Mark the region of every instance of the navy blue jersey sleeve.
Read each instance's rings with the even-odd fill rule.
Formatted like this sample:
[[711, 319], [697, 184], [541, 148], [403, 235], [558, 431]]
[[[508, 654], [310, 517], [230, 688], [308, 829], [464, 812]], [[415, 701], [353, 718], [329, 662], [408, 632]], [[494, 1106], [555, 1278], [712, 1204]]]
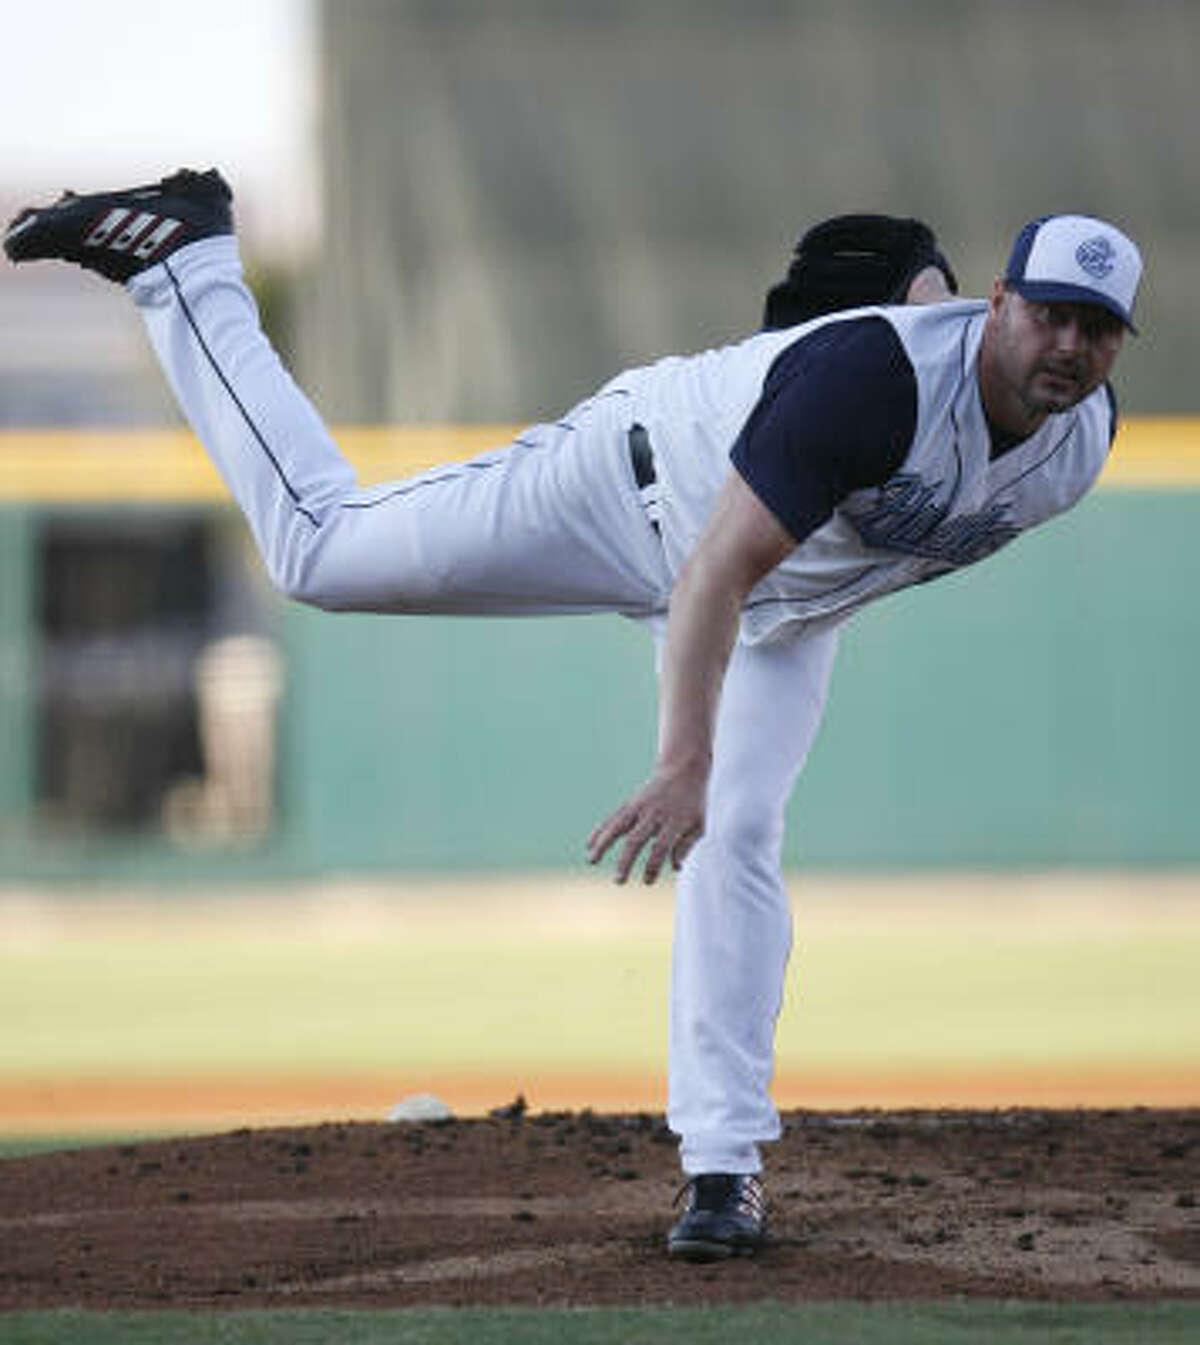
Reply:
[[911, 362], [891, 324], [876, 316], [829, 323], [803, 336], [780, 353], [768, 373], [761, 396], [733, 446], [730, 457], [738, 473], [798, 543], [829, 520], [838, 504], [855, 490], [886, 483], [907, 457], [917, 426], [917, 386]]

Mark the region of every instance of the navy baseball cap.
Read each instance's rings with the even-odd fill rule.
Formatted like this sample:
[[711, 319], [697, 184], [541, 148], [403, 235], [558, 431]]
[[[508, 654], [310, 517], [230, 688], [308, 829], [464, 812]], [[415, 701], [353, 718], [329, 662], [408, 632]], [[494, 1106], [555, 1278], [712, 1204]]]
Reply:
[[1017, 235], [1004, 277], [1006, 285], [1031, 302], [1063, 302], [1097, 304], [1112, 313], [1136, 334], [1132, 313], [1143, 266], [1139, 248], [1115, 226], [1094, 217], [1068, 214], [1043, 216], [1028, 223]]

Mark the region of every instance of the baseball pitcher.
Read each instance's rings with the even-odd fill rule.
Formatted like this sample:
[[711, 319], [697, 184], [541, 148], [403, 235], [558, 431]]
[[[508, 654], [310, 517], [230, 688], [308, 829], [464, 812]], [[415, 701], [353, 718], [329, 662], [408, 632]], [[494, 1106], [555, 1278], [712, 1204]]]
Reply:
[[770, 1095], [775, 1027], [791, 944], [790, 909], [780, 869], [784, 808], [819, 727], [840, 626], [869, 601], [984, 559], [1083, 497], [1103, 467], [1117, 422], [1109, 375], [1129, 329], [1142, 266], [1136, 245], [1112, 224], [1082, 215], [1043, 216], [1022, 228], [988, 300], [956, 299], [954, 275], [929, 230], [917, 221], [858, 215], [825, 222], [802, 239], [786, 278], [767, 296], [764, 330], [722, 348], [625, 371], [554, 423], [532, 425], [503, 449], [364, 490], [319, 417], [265, 339], [239, 264], [228, 186], [216, 172], [183, 171], [150, 185], [25, 209], [8, 227], [4, 249], [16, 263], [50, 257], [74, 262], [126, 286], [182, 409], [244, 512], [272, 581], [288, 596], [326, 609], [394, 613], [560, 614], [614, 610], [647, 625], [656, 643], [661, 686], [658, 755], [652, 777], [594, 831], [587, 845], [593, 863], [614, 850], [618, 882], [641, 868], [650, 883], [669, 865], [679, 871], [670, 1007], [669, 1122], [678, 1137], [689, 1199], [667, 1238], [672, 1254], [698, 1260], [755, 1252], [767, 1236], [760, 1145], [780, 1134]]

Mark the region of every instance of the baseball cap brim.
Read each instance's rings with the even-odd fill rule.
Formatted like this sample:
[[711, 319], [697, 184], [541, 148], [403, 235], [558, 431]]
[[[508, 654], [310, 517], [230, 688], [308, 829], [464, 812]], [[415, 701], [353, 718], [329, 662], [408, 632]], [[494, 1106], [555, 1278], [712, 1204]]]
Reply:
[[1064, 282], [1050, 281], [1008, 280], [1006, 285], [1028, 301], [1038, 303], [1076, 303], [1092, 305], [1103, 308], [1117, 317], [1130, 332], [1137, 336], [1138, 330], [1130, 316], [1116, 300], [1090, 287], [1076, 286]]

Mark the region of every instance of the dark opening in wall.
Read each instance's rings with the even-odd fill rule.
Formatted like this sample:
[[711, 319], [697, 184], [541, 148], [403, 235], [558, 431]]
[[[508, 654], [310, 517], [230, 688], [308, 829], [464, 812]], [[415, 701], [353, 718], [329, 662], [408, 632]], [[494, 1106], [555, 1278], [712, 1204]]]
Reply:
[[[165, 832], [180, 841], [222, 841], [264, 834], [271, 821], [274, 790], [274, 718], [280, 672], [274, 647], [258, 632], [231, 637], [230, 616], [230, 586], [231, 573], [249, 578], [223, 554], [220, 528], [208, 517], [172, 514], [98, 518], [73, 514], [46, 518], [39, 535], [39, 671], [37, 801], [39, 824], [59, 834], [132, 834]], [[238, 711], [230, 721], [231, 698]]]

